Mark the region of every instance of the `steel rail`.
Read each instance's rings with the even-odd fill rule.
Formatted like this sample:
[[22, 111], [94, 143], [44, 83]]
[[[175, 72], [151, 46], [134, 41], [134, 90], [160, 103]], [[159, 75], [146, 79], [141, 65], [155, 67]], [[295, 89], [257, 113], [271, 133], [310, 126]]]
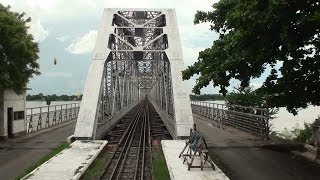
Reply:
[[144, 176], [144, 171], [145, 161], [145, 157], [146, 143], [145, 145], [146, 141], [146, 125], [148, 110], [148, 103], [146, 103], [146, 108], [144, 119], [144, 126], [143, 141], [143, 150], [142, 155], [142, 159], [141, 163], [142, 162], [140, 174], [141, 176], [140, 175], [140, 180], [143, 180]]
[[[131, 145], [134, 137], [134, 134], [136, 131], [139, 119], [140, 118], [136, 119], [136, 122], [134, 127], [133, 132], [130, 137], [130, 140], [128, 146], [126, 147], [126, 151], [124, 155], [122, 156], [124, 156], [122, 161], [121, 164], [119, 171], [116, 177], [116, 180], [119, 180], [124, 167], [124, 165], [126, 161]], [[117, 168], [117, 165], [114, 169], [114, 172]], [[120, 160], [122, 155], [121, 153], [119, 160]], [[114, 175], [113, 173], [112, 176]]]
[[[109, 161], [107, 167], [105, 171], [100, 179], [108, 179], [112, 180], [127, 179], [142, 180], [149, 177], [148, 171], [151, 174], [151, 163], [147, 160], [152, 158], [151, 153], [151, 143], [150, 121], [149, 102], [146, 100], [141, 103], [137, 112], [132, 120], [118, 143], [117, 147]], [[146, 169], [146, 167], [150, 167], [150, 169]]]
[[125, 145], [126, 145], [128, 140], [130, 137], [130, 135], [134, 128], [132, 127], [138, 122], [137, 119], [139, 119], [141, 113], [143, 108], [143, 104], [141, 104], [137, 112], [134, 117], [134, 118], [131, 122], [127, 129], [121, 138], [118, 143], [118, 145], [113, 154], [110, 158], [110, 159], [104, 173], [102, 175], [100, 179], [105, 179], [104, 176], [106, 176], [107, 171], [111, 165], [112, 160], [114, 159], [117, 152], [118, 152], [119, 148], [122, 148], [119, 156], [116, 162], [116, 164], [112, 171], [110, 178], [111, 180], [117, 168], [119, 162], [121, 158], [121, 155], [125, 149]]
[[139, 140], [138, 149], [137, 153], [138, 151], [138, 153], [136, 161], [137, 163], [136, 162], [137, 165], [135, 169], [134, 178], [134, 180], [136, 180], [138, 172], [138, 167], [141, 154], [141, 149], [142, 135], [143, 131], [141, 131]]

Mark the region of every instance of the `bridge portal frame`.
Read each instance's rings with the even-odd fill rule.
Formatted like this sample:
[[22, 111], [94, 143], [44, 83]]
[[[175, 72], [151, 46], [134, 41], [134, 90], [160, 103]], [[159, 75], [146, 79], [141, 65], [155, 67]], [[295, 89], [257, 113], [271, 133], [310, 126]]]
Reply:
[[[164, 77], [166, 89], [160, 83], [159, 78], [142, 79], [143, 83], [138, 82], [137, 86], [131, 85], [127, 91], [126, 96], [132, 98], [127, 103], [126, 107], [121, 107], [120, 111], [131, 108], [130, 104], [138, 101], [147, 94], [151, 102], [155, 107], [165, 122], [171, 122], [166, 124], [175, 138], [184, 137], [189, 135], [189, 131], [193, 126], [193, 120], [189, 96], [185, 82], [182, 81], [183, 56], [181, 47], [176, 15], [174, 9], [114, 9], [106, 8], [103, 13], [102, 22], [95, 45], [93, 58], [89, 68], [78, 118], [74, 135], [77, 139], [95, 139], [97, 130], [99, 123], [105, 116], [105, 104], [104, 99], [108, 98], [114, 101], [109, 94], [105, 94], [107, 84], [106, 79], [106, 74], [108, 70], [107, 64], [111, 58], [124, 57], [129, 58], [133, 57], [133, 60], [142, 61], [136, 58], [152, 57], [162, 57], [170, 66], [166, 72], [160, 77]], [[125, 42], [124, 37], [120, 37], [119, 32], [125, 33], [121, 28], [133, 31], [136, 39], [133, 37]], [[147, 31], [152, 28], [153, 35], [158, 37], [146, 41], [140, 34]], [[155, 59], [142, 59], [143, 62], [150, 62], [153, 74], [150, 77], [158, 76], [155, 65]], [[152, 17], [143, 21], [141, 17], [146, 17], [151, 15]], [[119, 59], [115, 61], [125, 61], [128, 59]], [[111, 113], [108, 117], [109, 119], [115, 115]], [[114, 45], [110, 46], [111, 40]], [[122, 77], [121, 82], [125, 82]], [[160, 93], [165, 95], [160, 97]], [[171, 107], [172, 112], [168, 111]], [[114, 20], [118, 21], [116, 25]], [[165, 106], [162, 105], [165, 100]], [[160, 66], [162, 69], [165, 65]], [[161, 29], [158, 31], [153, 29]], [[135, 40], [140, 38], [140, 41]], [[166, 65], [166, 62], [161, 63]]]

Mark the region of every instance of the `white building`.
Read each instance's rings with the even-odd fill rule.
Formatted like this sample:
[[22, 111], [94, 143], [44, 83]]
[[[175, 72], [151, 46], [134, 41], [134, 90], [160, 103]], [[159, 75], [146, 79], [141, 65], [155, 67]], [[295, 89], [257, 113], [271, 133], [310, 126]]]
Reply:
[[0, 89], [0, 140], [3, 140], [25, 134], [26, 132], [26, 92], [25, 90], [20, 94], [15, 93], [13, 90], [7, 89], [4, 90]]

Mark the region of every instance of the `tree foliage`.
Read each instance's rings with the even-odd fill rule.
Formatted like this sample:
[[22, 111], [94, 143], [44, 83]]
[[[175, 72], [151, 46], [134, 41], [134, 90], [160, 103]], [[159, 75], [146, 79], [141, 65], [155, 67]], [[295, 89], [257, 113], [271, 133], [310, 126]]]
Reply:
[[25, 88], [29, 80], [34, 75], [40, 75], [38, 62], [37, 64], [38, 54], [39, 50], [38, 45], [34, 40], [32, 35], [28, 33], [28, 28], [27, 24], [32, 20], [29, 18], [25, 18], [25, 13], [19, 13], [10, 11], [10, 6], [6, 7], [0, 4], [0, 89], [4, 89], [9, 88], [19, 93]]
[[26, 97], [26, 100], [29, 101], [42, 101], [46, 100], [55, 101], [81, 101], [82, 99], [82, 93], [80, 96], [72, 95], [68, 96], [70, 95], [55, 95], [57, 94], [49, 95], [43, 95], [43, 93], [39, 93], [39, 94], [32, 95], [28, 94]]
[[[194, 24], [206, 22], [211, 23], [210, 29], [220, 33], [219, 39], [215, 41], [212, 46], [199, 53], [198, 61], [183, 71], [183, 78], [188, 79], [195, 74], [200, 74], [197, 83], [193, 89], [193, 92], [199, 94], [201, 88], [212, 82], [215, 87], [220, 87], [220, 93], [226, 95], [230, 80], [235, 79], [241, 82], [241, 87], [248, 87], [251, 79], [260, 77], [266, 71], [267, 67], [271, 67], [271, 71], [258, 91], [267, 95], [268, 99], [269, 105], [273, 107], [286, 107], [291, 112], [295, 114], [299, 108], [304, 108], [311, 104], [316, 105], [320, 105], [320, 55], [319, 51], [320, 45], [320, 7], [319, 0], [221, 0], [213, 5], [213, 10], [208, 12], [198, 11], [195, 16]], [[276, 66], [280, 66], [279, 70]]]
[[[249, 86], [244, 88], [242, 87], [234, 88], [235, 90], [230, 93], [229, 92], [226, 96], [226, 104], [228, 105], [232, 105], [228, 108], [233, 110], [232, 104], [233, 105], [239, 106], [254, 107], [258, 107], [263, 108], [268, 107], [269, 113], [269, 117], [270, 119], [274, 119], [279, 110], [278, 108], [270, 108], [268, 104], [267, 97], [262, 94], [258, 91], [256, 90], [252, 87]], [[239, 108], [242, 110], [240, 111], [247, 111], [243, 108]], [[246, 109], [249, 111], [250, 113], [250, 109]], [[255, 112], [259, 114], [261, 112]]]
[[255, 107], [261, 107], [265, 106], [265, 102], [263, 96], [259, 94], [255, 91], [254, 92], [253, 87], [248, 87], [244, 88], [238, 87], [239, 88], [235, 88], [235, 90], [227, 95], [226, 98], [227, 104], [232, 105], [242, 106]]
[[304, 144], [312, 137], [312, 123], [311, 125], [306, 123], [304, 125], [304, 129], [299, 129], [295, 128], [292, 133], [296, 136], [294, 138], [293, 140], [301, 143]]
[[190, 100], [205, 101], [219, 100], [223, 100], [226, 98], [219, 94], [203, 94], [201, 95], [190, 95]]

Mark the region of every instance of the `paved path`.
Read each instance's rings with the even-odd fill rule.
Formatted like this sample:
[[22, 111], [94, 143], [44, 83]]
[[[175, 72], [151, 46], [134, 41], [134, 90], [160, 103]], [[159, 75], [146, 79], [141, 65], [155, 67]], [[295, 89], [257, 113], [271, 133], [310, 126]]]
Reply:
[[261, 145], [267, 142], [243, 132], [232, 131], [228, 131], [218, 128], [210, 123], [205, 122], [209, 120], [194, 114], [194, 120], [197, 125], [197, 129], [204, 135], [210, 147], [210, 152], [215, 162], [227, 175], [232, 180], [315, 180], [320, 179], [320, 167], [314, 163], [295, 159], [291, 154], [284, 152], [274, 151], [270, 149], [263, 148]]
[[25, 140], [18, 140], [18, 142], [0, 143], [0, 180], [8, 180], [12, 179], [22, 172], [28, 167], [32, 164], [40, 159], [48, 153], [49, 153], [52, 148], [54, 148], [61, 143], [66, 141], [67, 137], [74, 133], [75, 123], [76, 122], [72, 122], [72, 123], [36, 136]]

